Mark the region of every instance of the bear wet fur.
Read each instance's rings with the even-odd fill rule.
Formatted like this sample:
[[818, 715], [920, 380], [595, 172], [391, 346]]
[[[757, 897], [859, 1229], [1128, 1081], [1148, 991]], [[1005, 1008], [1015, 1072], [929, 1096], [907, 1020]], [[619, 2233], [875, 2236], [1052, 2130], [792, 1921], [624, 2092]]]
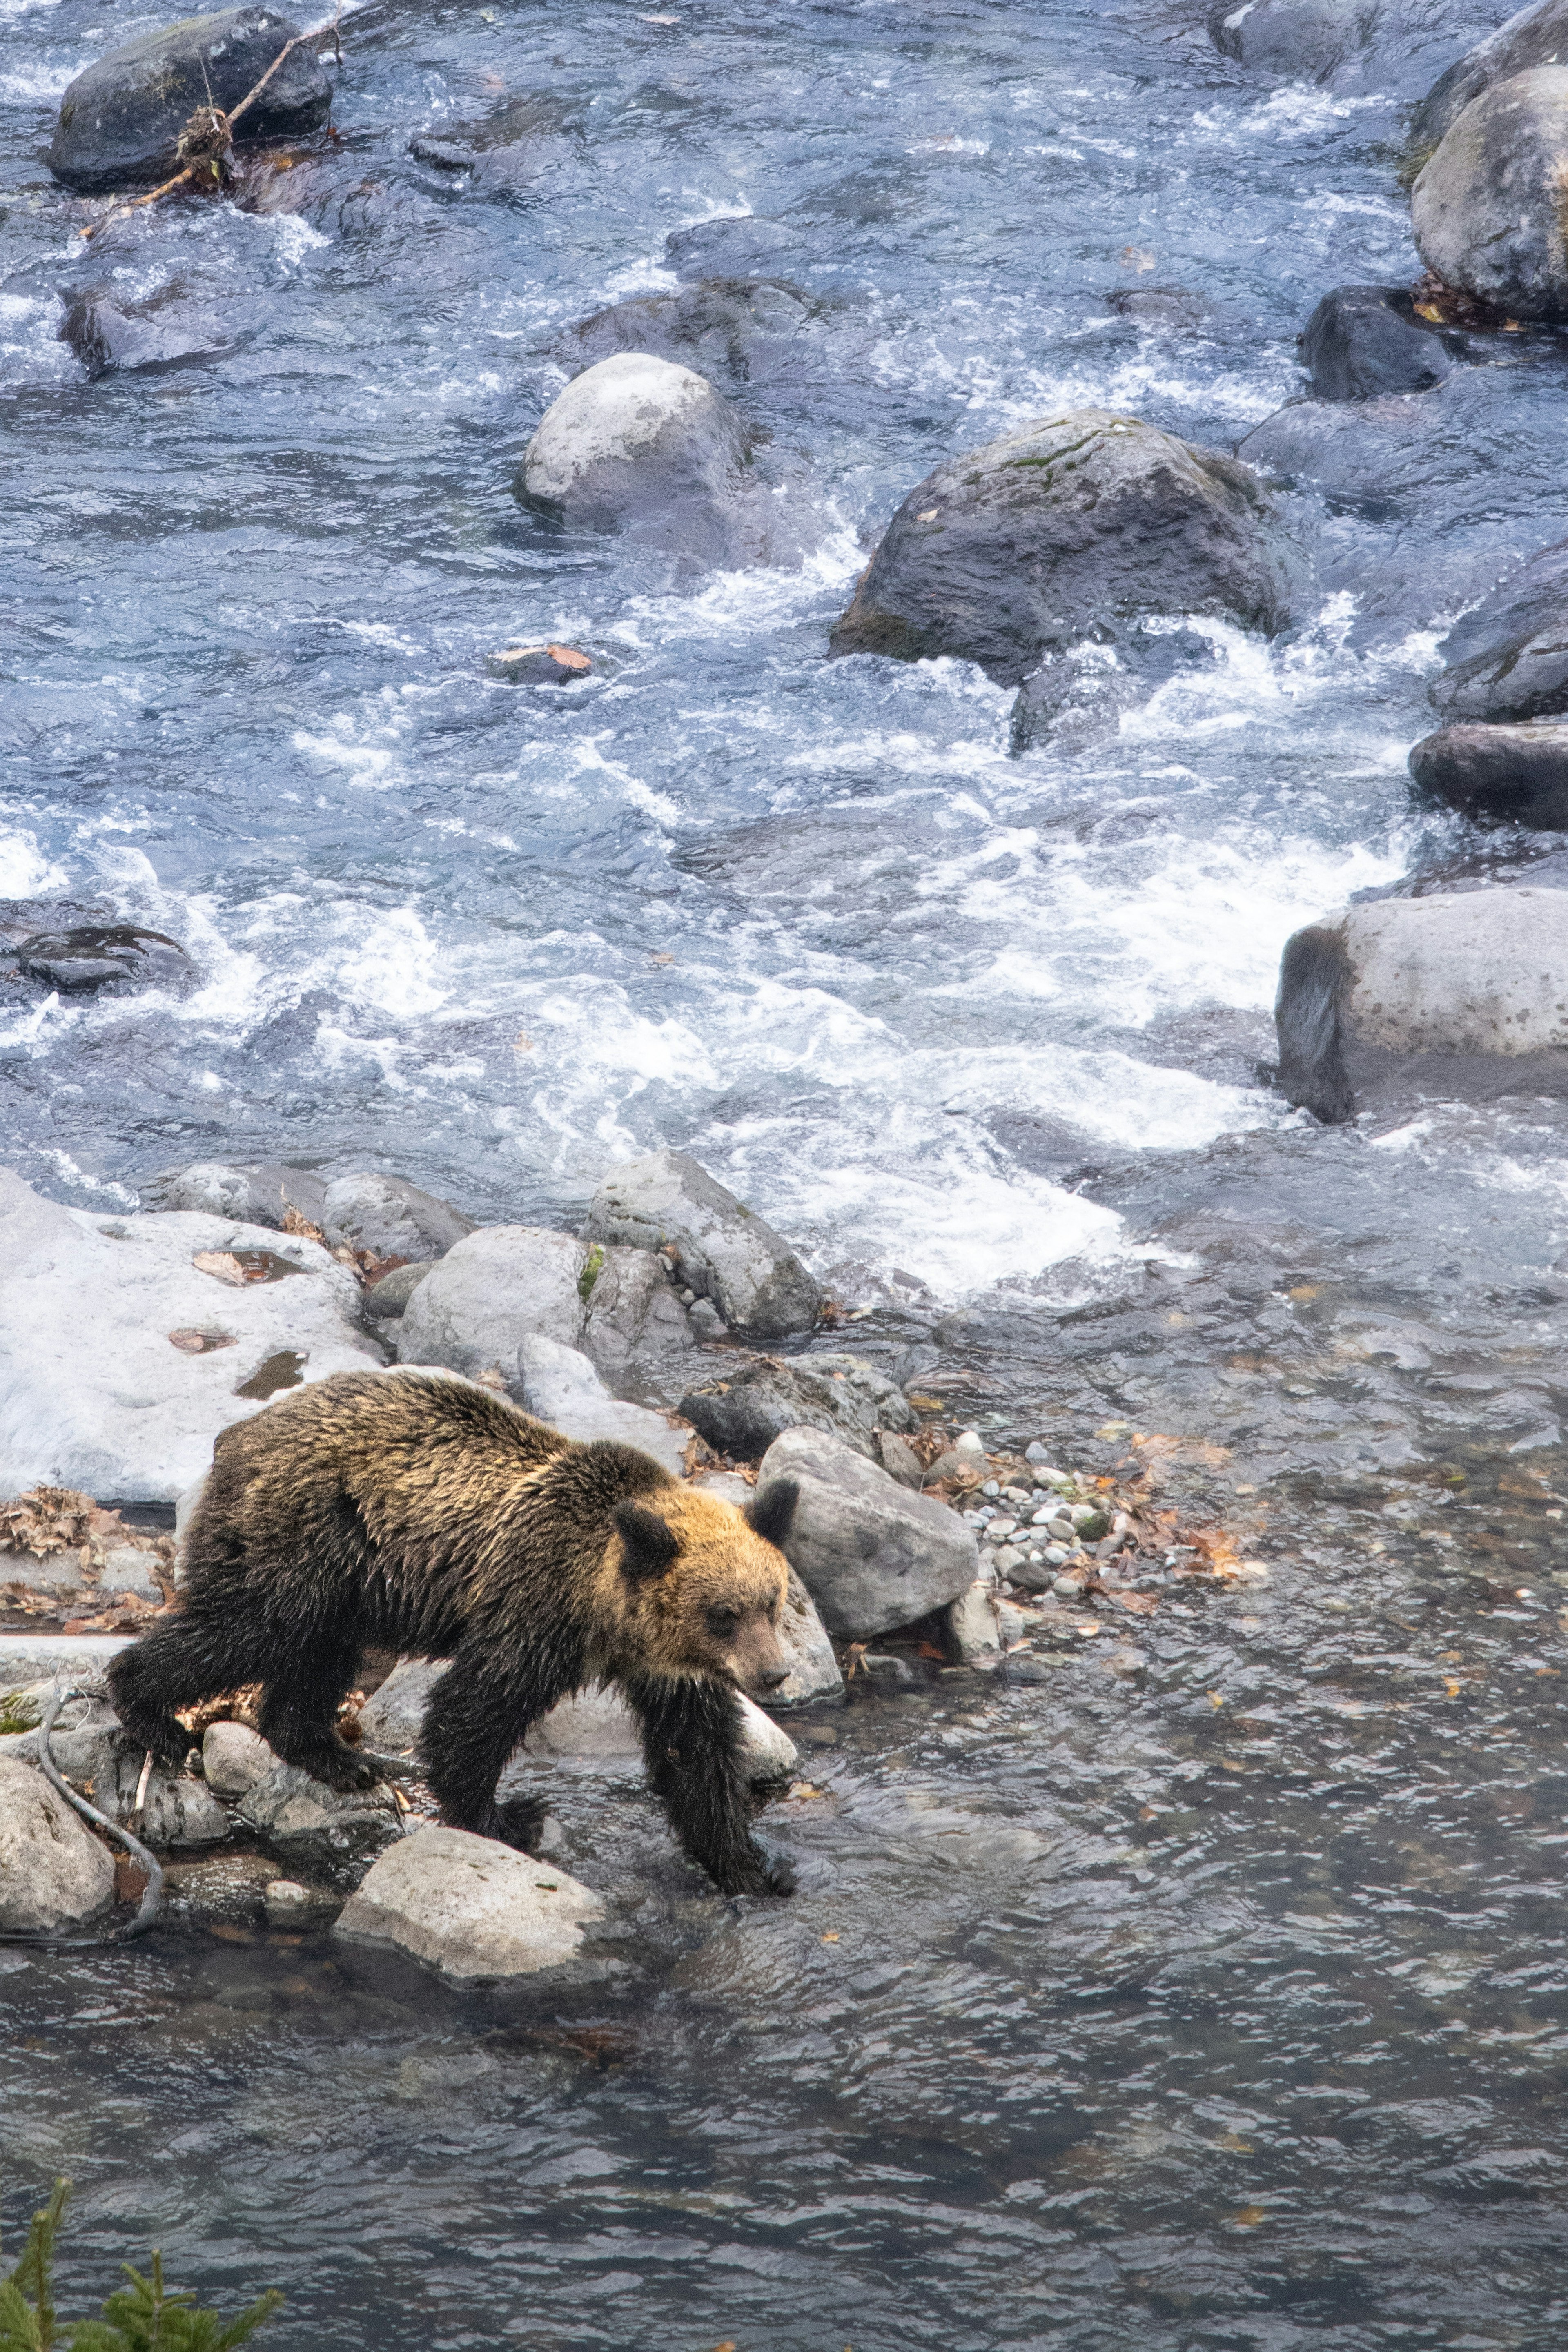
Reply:
[[263, 1685], [258, 1728], [280, 1757], [336, 1787], [366, 1781], [374, 1770], [336, 1736], [334, 1719], [367, 1644], [452, 1660], [426, 1713], [421, 1759], [446, 1823], [488, 1836], [503, 1834], [496, 1782], [527, 1730], [563, 1697], [595, 1681], [616, 1681], [639, 1722], [648, 1775], [685, 1849], [725, 1893], [789, 1893], [794, 1880], [750, 1835], [748, 1786], [740, 1764], [738, 1690], [775, 1688], [788, 1671], [776, 1634], [788, 1581], [782, 1551], [795, 1493], [771, 1489], [763, 1516], [682, 1486], [648, 1454], [612, 1442], [575, 1443], [483, 1389], [452, 1375], [402, 1371], [332, 1375], [224, 1432], [186, 1536], [180, 1613], [119, 1656], [109, 1673], [112, 1702], [125, 1727], [164, 1761], [181, 1761], [190, 1740], [175, 1712], [250, 1683]]

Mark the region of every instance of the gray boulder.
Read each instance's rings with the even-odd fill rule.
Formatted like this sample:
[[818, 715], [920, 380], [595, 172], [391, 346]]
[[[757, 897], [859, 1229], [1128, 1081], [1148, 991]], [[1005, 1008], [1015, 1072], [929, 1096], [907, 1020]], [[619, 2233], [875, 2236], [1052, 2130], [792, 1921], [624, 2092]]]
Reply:
[[1434, 151], [1462, 112], [1491, 86], [1539, 67], [1568, 65], [1568, 0], [1541, 0], [1539, 5], [1521, 10], [1444, 71], [1416, 108], [1409, 123], [1409, 148], [1414, 158], [1423, 163]]
[[1489, 86], [1453, 121], [1412, 188], [1412, 230], [1424, 264], [1445, 284], [1470, 293], [1521, 320], [1568, 320], [1568, 232], [1563, 222], [1561, 178], [1568, 131], [1568, 66], [1542, 66]]
[[757, 1487], [761, 1498], [776, 1480], [796, 1479], [800, 1493], [784, 1549], [834, 1635], [870, 1635], [903, 1626], [958, 1598], [977, 1578], [978, 1554], [973, 1534], [945, 1504], [906, 1489], [835, 1435], [796, 1429], [777, 1439], [763, 1461]]
[[825, 1296], [787, 1244], [688, 1155], [667, 1150], [610, 1169], [594, 1197], [584, 1232], [588, 1241], [667, 1254], [685, 1285], [713, 1304], [731, 1330], [768, 1340], [813, 1328]]
[[447, 1668], [447, 1661], [404, 1657], [367, 1701], [359, 1715], [359, 1728], [364, 1745], [388, 1754], [404, 1755], [412, 1753], [417, 1744], [429, 1697]]
[[673, 1427], [661, 1412], [612, 1397], [585, 1355], [541, 1335], [528, 1335], [520, 1343], [515, 1390], [526, 1410], [580, 1443], [603, 1439], [635, 1446], [655, 1456], [674, 1476], [683, 1475], [689, 1432]]
[[1450, 629], [1445, 646], [1447, 667], [1429, 690], [1429, 699], [1447, 719], [1510, 723], [1568, 712], [1568, 541], [1542, 549]]
[[109, 1851], [37, 1770], [10, 1758], [0, 1758], [0, 1933], [47, 1936], [77, 1929], [106, 1911], [112, 1900], [115, 1865]]
[[739, 418], [710, 383], [689, 369], [646, 354], [626, 352], [602, 361], [574, 380], [547, 412], [524, 455], [519, 488], [529, 502], [566, 524], [598, 532], [673, 533], [684, 550], [718, 561], [732, 551], [734, 507], [742, 490], [748, 446]]
[[1414, 746], [1408, 757], [1411, 775], [1423, 793], [1481, 822], [1515, 823], [1536, 829], [1568, 831], [1568, 718], [1501, 724], [1458, 723], [1433, 732]]
[[173, 1501], [206, 1469], [219, 1431], [258, 1409], [274, 1388], [380, 1363], [359, 1322], [358, 1288], [351, 1273], [314, 1242], [216, 1217], [179, 1212], [105, 1217], [101, 1212], [67, 1209], [37, 1194], [8, 1170], [0, 1175], [0, 1493], [54, 1484], [130, 1501]]
[[315, 1172], [272, 1161], [246, 1163], [201, 1162], [161, 1175], [142, 1189], [142, 1205], [150, 1210], [200, 1213], [281, 1230], [290, 1210], [314, 1226], [323, 1224], [326, 1186]]
[[1333, 289], [1318, 302], [1300, 338], [1301, 357], [1310, 374], [1313, 398], [1327, 402], [1353, 401], [1426, 391], [1442, 380], [1456, 362], [1439, 330], [1416, 316], [1413, 299], [1407, 290], [1376, 286], [1347, 286]]
[[563, 1872], [492, 1840], [442, 1827], [426, 1827], [402, 1840], [374, 1864], [334, 1923], [333, 1934], [346, 1943], [395, 1948], [445, 1978], [467, 1983], [516, 1979], [562, 1966], [577, 1955], [585, 1927], [605, 1916], [601, 1898]]
[[1208, 32], [1215, 47], [1252, 72], [1294, 80], [1328, 82], [1372, 43], [1380, 14], [1378, 0], [1220, 0], [1208, 15]]
[[[262, 78], [300, 27], [270, 6], [253, 6], [184, 19], [146, 33], [110, 52], [79, 73], [66, 89], [47, 162], [53, 175], [78, 192], [100, 193], [161, 182], [176, 171], [175, 142], [193, 110], [207, 102], [231, 111]], [[236, 126], [237, 146], [300, 137], [321, 127], [330, 111], [332, 88], [314, 50], [309, 46], [294, 50]]]
[[784, 1682], [768, 1695], [770, 1708], [791, 1708], [816, 1700], [843, 1696], [844, 1680], [834, 1648], [812, 1597], [793, 1567], [779, 1633], [780, 1644], [789, 1669]]
[[1568, 1092], [1568, 892], [1522, 887], [1372, 902], [1353, 907], [1341, 919], [1294, 933], [1283, 951], [1276, 1013], [1280, 1049], [1279, 1083], [1288, 1098], [1330, 1124], [1352, 1116], [1358, 1092], [1396, 1076], [1469, 1095]]
[[991, 1586], [977, 1580], [951, 1603], [947, 1613], [948, 1634], [955, 1655], [962, 1664], [981, 1665], [999, 1660], [1002, 1647], [998, 1606], [993, 1600]]
[[69, 347], [91, 381], [110, 373], [168, 366], [229, 350], [238, 338], [236, 323], [214, 304], [190, 299], [177, 280], [140, 302], [115, 301], [106, 287], [77, 293], [68, 299], [57, 339]]
[[1133, 418], [1087, 408], [1046, 418], [948, 462], [913, 490], [900, 508], [830, 640], [834, 654], [877, 653], [909, 661], [948, 655], [975, 661], [1002, 684], [1017, 684], [1047, 656], [1088, 637], [1114, 635], [1144, 614], [1215, 613], [1272, 635], [1289, 619], [1290, 551], [1270, 499], [1253, 473], [1232, 458], [1195, 448]]
[[542, 1335], [572, 1349], [577, 1346], [584, 1316], [579, 1288], [585, 1255], [583, 1244], [568, 1234], [518, 1224], [480, 1228], [458, 1242], [439, 1260], [405, 1306], [397, 1335], [398, 1357], [402, 1363], [446, 1366], [472, 1378], [497, 1369], [515, 1394], [519, 1345], [525, 1335]]
[[402, 1179], [370, 1173], [354, 1173], [333, 1180], [325, 1189], [322, 1222], [327, 1244], [366, 1251], [378, 1259], [397, 1256], [409, 1263], [426, 1263], [439, 1258], [476, 1230], [474, 1222], [444, 1201], [425, 1192]]
[[588, 1252], [582, 1281], [588, 1293], [581, 1343], [613, 1391], [649, 1404], [675, 1403], [689, 1384], [697, 1359], [698, 1339], [658, 1255], [643, 1248], [595, 1245]]
[[165, 935], [132, 925], [98, 925], [33, 934], [9, 950], [21, 971], [43, 987], [68, 995], [94, 995], [106, 990], [113, 996], [138, 988], [162, 988], [176, 993], [189, 987], [196, 970], [182, 947]]
[[680, 1401], [679, 1412], [714, 1449], [742, 1461], [759, 1460], [786, 1430], [802, 1426], [834, 1432], [868, 1458], [875, 1458], [877, 1431], [910, 1432], [918, 1427], [918, 1415], [897, 1383], [867, 1359], [847, 1354], [830, 1353], [792, 1359], [767, 1358], [742, 1363], [727, 1377], [689, 1391]]
[[364, 1292], [363, 1303], [365, 1313], [374, 1320], [382, 1321], [402, 1318], [413, 1296], [430, 1270], [430, 1261], [423, 1264], [412, 1263], [392, 1268]]

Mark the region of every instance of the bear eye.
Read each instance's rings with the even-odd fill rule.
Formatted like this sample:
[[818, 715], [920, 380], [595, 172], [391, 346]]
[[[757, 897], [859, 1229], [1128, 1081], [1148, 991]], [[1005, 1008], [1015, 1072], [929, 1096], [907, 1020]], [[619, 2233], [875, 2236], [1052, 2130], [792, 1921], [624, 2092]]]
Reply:
[[710, 1633], [717, 1638], [723, 1639], [732, 1634], [740, 1621], [740, 1612], [732, 1607], [716, 1606], [708, 1610], [706, 1621]]

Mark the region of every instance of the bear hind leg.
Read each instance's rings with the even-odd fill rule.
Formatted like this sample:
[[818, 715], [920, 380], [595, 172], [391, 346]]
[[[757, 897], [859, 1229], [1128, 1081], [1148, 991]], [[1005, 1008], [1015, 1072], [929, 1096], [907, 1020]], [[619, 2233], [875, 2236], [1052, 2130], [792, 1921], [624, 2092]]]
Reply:
[[285, 1655], [268, 1660], [258, 1720], [259, 1732], [279, 1758], [340, 1792], [374, 1786], [379, 1778], [376, 1768], [339, 1737], [334, 1727], [340, 1705], [352, 1685], [361, 1649], [356, 1628], [317, 1626], [294, 1633]]

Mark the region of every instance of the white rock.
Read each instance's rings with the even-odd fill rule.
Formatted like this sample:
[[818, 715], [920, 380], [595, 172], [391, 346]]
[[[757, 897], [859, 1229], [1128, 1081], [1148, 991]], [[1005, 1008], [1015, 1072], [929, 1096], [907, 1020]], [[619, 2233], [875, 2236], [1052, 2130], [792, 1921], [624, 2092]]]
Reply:
[[447, 1669], [447, 1661], [404, 1657], [367, 1701], [358, 1718], [363, 1744], [388, 1755], [411, 1755], [416, 1747], [430, 1696]]
[[[17, 1493], [44, 1483], [133, 1501], [172, 1500], [206, 1467], [216, 1433], [267, 1401], [236, 1393], [280, 1357], [294, 1356], [306, 1381], [380, 1362], [359, 1327], [356, 1283], [317, 1244], [189, 1212], [112, 1216], [65, 1208], [40, 1197], [8, 1170], [0, 1172], [0, 1492]], [[231, 1286], [192, 1263], [202, 1253], [222, 1258], [236, 1250], [264, 1249], [299, 1271], [279, 1279]], [[228, 1333], [237, 1344], [193, 1355], [170, 1343], [170, 1333], [183, 1328]]]
[[518, 1349], [518, 1387], [526, 1410], [581, 1443], [605, 1438], [647, 1451], [676, 1476], [682, 1475], [690, 1432], [687, 1427], [673, 1428], [661, 1412], [613, 1398], [585, 1354], [541, 1335], [525, 1336]]
[[781, 1478], [796, 1481], [800, 1497], [783, 1549], [817, 1604], [825, 1625], [837, 1635], [873, 1634], [905, 1625], [958, 1598], [977, 1579], [978, 1553], [973, 1529], [939, 1500], [907, 1490], [836, 1436], [812, 1430], [787, 1431], [769, 1448], [758, 1479], [759, 1496]]
[[565, 1759], [642, 1758], [641, 1738], [636, 1719], [619, 1690], [610, 1685], [584, 1691], [562, 1701], [534, 1726], [524, 1743], [525, 1752], [531, 1756]]
[[578, 1287], [584, 1259], [584, 1245], [573, 1236], [526, 1225], [484, 1227], [452, 1246], [410, 1298], [396, 1332], [399, 1360], [405, 1364], [447, 1367], [474, 1379], [496, 1369], [515, 1392], [519, 1346], [526, 1335], [541, 1335], [575, 1349], [583, 1328], [584, 1307]]
[[738, 416], [705, 378], [684, 367], [644, 353], [620, 353], [578, 375], [546, 413], [525, 454], [521, 477], [527, 495], [584, 528], [614, 531], [672, 504], [722, 502], [737, 487], [746, 448]]
[[495, 1842], [444, 1827], [428, 1827], [402, 1840], [376, 1861], [339, 1916], [333, 1932], [347, 1942], [395, 1947], [445, 1977], [464, 1982], [528, 1976], [571, 1960], [581, 1945], [584, 1927], [605, 1916], [601, 1898], [563, 1872]]
[[[780, 1644], [790, 1670], [785, 1681], [769, 1695], [769, 1706], [789, 1707], [844, 1693], [844, 1680], [834, 1648], [809, 1591], [792, 1567], [779, 1635]], [[709, 1481], [710, 1493], [718, 1481]]]
[[993, 1604], [987, 1583], [977, 1580], [950, 1604], [947, 1622], [959, 1660], [967, 1665], [998, 1658], [1001, 1648], [997, 1613]]
[[203, 1768], [208, 1787], [218, 1797], [233, 1801], [242, 1798], [259, 1780], [281, 1762], [266, 1740], [247, 1727], [232, 1721], [219, 1721], [208, 1726], [202, 1739]]
[[0, 1932], [48, 1935], [77, 1928], [105, 1911], [113, 1898], [114, 1865], [111, 1855], [37, 1769], [9, 1758], [0, 1759]]
[[153, 1571], [153, 1555], [138, 1545], [116, 1546], [108, 1552], [99, 1579], [101, 1592], [113, 1596], [128, 1593], [160, 1606], [163, 1598], [163, 1588]]

